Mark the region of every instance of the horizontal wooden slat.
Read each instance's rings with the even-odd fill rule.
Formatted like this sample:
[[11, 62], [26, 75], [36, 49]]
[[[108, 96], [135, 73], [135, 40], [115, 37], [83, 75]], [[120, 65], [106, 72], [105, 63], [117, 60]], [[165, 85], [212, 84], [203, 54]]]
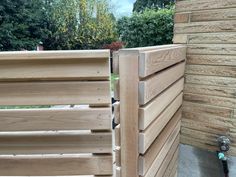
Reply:
[[188, 43], [191, 44], [235, 44], [236, 42], [236, 35], [233, 33], [203, 33], [199, 34], [191, 34], [187, 35], [188, 37]]
[[185, 94], [184, 95], [184, 100], [198, 103], [202, 104], [206, 104], [214, 106], [226, 107], [230, 108], [234, 108], [236, 104], [236, 99], [232, 98], [228, 98], [215, 96], [204, 95], [198, 94], [187, 93]]
[[233, 113], [233, 109], [223, 107], [219, 106], [214, 106], [206, 104], [202, 104], [186, 101], [184, 101], [183, 104], [183, 111], [186, 112], [198, 112], [204, 114], [206, 114], [210, 116], [218, 116], [222, 117], [229, 118], [231, 117]]
[[96, 82], [75, 82], [70, 81], [66, 82], [26, 82], [22, 83], [18, 82], [11, 83], [5, 82], [0, 83], [0, 105], [49, 105], [54, 104], [52, 105], [67, 104], [92, 104], [96, 105], [105, 104], [110, 104], [110, 89], [108, 81]]
[[90, 155], [78, 155], [74, 154], [72, 155], [30, 155], [12, 156], [0, 155], [0, 171], [2, 176], [43, 176], [67, 175], [112, 175], [112, 155], [102, 155], [98, 156]]
[[[199, 54], [216, 55], [236, 55], [236, 45], [230, 44], [211, 44], [213, 45], [205, 44], [190, 44], [192, 45], [188, 45], [187, 54]], [[236, 24], [235, 27], [236, 29]]]
[[74, 132], [37, 132], [33, 133], [27, 132], [22, 133], [18, 132], [12, 133], [3, 133], [5, 132], [0, 133], [0, 154], [50, 154], [73, 153], [111, 153], [112, 149], [112, 137], [111, 133], [81, 133], [76, 131]]
[[140, 53], [139, 64], [139, 76], [141, 77], [145, 77], [159, 71], [177, 63], [186, 59], [186, 46], [180, 45], [177, 47], [173, 47], [156, 50], [149, 51]]
[[151, 166], [157, 155], [162, 151], [163, 151], [162, 148], [166, 146], [164, 145], [173, 141], [171, 140], [175, 140], [176, 136], [179, 134], [180, 130], [180, 125], [181, 125], [179, 117], [174, 119], [172, 119], [163, 130], [159, 136], [158, 136], [154, 142], [147, 151], [144, 155], [139, 157], [139, 165], [140, 175], [142, 175], [146, 174], [146, 173]]
[[177, 148], [179, 144], [180, 139], [179, 141], [180, 136], [178, 134], [175, 140], [174, 138], [171, 142], [166, 143], [163, 147], [162, 151], [159, 154], [155, 159], [153, 163], [146, 174], [142, 176], [147, 177], [155, 177], [156, 174], [158, 170], [160, 170], [162, 164], [165, 159], [168, 155], [169, 152], [171, 156], [173, 153], [174, 155], [174, 153]]
[[215, 125], [219, 127], [223, 126], [224, 127], [233, 127], [233, 125], [232, 121], [230, 117], [227, 118], [219, 116], [220, 115], [215, 115], [207, 114], [203, 112], [199, 112], [193, 109], [189, 111], [185, 109], [184, 110], [184, 106], [183, 106], [183, 110], [182, 117], [185, 118], [203, 123], [210, 124], [213, 126]]
[[[173, 159], [170, 159], [169, 165], [167, 167], [165, 172], [164, 173], [163, 177], [173, 177], [175, 176], [171, 173], [176, 172], [177, 172], [178, 167], [179, 163], [178, 159], [179, 157], [179, 147], [177, 147], [177, 149], [174, 154], [172, 158]], [[156, 175], [156, 177], [159, 177], [157, 176], [161, 173], [159, 171]], [[162, 166], [166, 167], [166, 163], [163, 163]], [[165, 160], [165, 162], [168, 162], [168, 160]], [[162, 171], [161, 172], [162, 174]]]
[[224, 77], [214, 76], [194, 75], [189, 75], [189, 74], [185, 76], [185, 82], [188, 83], [203, 85], [221, 86], [226, 86], [230, 88], [235, 88], [236, 86], [236, 78]]
[[108, 57], [103, 59], [96, 58], [92, 59], [70, 59], [64, 58], [64, 60], [56, 58], [48, 60], [35, 58], [33, 59], [27, 59], [21, 60], [17, 58], [14, 60], [3, 60], [0, 53], [0, 81], [14, 81], [37, 80], [109, 80], [109, 61]]
[[139, 108], [139, 129], [142, 130], [146, 129], [150, 124], [153, 120], [155, 120], [158, 115], [177, 97], [183, 89], [184, 81], [184, 79], [182, 78], [170, 87], [157, 97], [151, 102], [144, 106]]
[[236, 66], [236, 56], [232, 55], [202, 55], [196, 54], [198, 55], [189, 55], [187, 56], [188, 60], [187, 59], [187, 64], [206, 65], [211, 65], [232, 66]]
[[115, 127], [115, 145], [117, 146], [121, 146], [121, 137], [120, 132], [121, 134], [120, 129], [120, 123], [119, 125]]
[[214, 9], [231, 8], [236, 7], [236, 3], [235, 0], [210, 0], [212, 1], [204, 0], [186, 0], [184, 1], [177, 1], [176, 6], [176, 12], [188, 11], [205, 10], [210, 9]]
[[41, 59], [47, 59], [45, 60], [52, 59], [62, 59], [64, 60], [65, 58], [72, 59], [89, 59], [102, 58], [102, 59], [111, 57], [110, 56], [110, 51], [108, 50], [63, 50], [59, 51], [25, 51], [1, 52], [0, 55], [0, 60], [22, 60]]
[[116, 170], [116, 177], [121, 177], [121, 167], [116, 167], [115, 172]]
[[174, 22], [177, 23], [188, 23], [190, 20], [191, 12], [186, 12], [182, 13], [176, 13], [174, 18]]
[[150, 78], [149, 78], [146, 80], [140, 82], [139, 85], [139, 103], [142, 105], [146, 104], [149, 101], [159, 94], [168, 87], [176, 81], [183, 76], [185, 68], [185, 62], [183, 62], [181, 63], [176, 65], [161, 72], [156, 74]]
[[114, 119], [116, 124], [120, 124], [120, 102], [117, 102], [113, 104], [114, 108]]
[[113, 69], [112, 67], [113, 70], [114, 75], [115, 74], [119, 74], [119, 53], [115, 51], [114, 53], [113, 51], [112, 63], [113, 61], [112, 65]]
[[188, 35], [186, 34], [174, 34], [173, 41], [173, 43], [178, 44], [187, 44], [188, 40]]
[[186, 93], [190, 93], [206, 95], [219, 96], [232, 98], [236, 98], [236, 88], [231, 88], [219, 86], [208, 86], [204, 85], [190, 84], [185, 84], [184, 88], [184, 92]]
[[230, 20], [226, 21], [217, 21], [201, 22], [183, 23], [179, 23], [175, 24], [175, 27], [174, 32], [177, 34], [196, 33], [205, 33], [222, 32], [226, 32], [224, 31], [231, 32], [235, 32], [236, 30], [236, 20]]
[[236, 77], [236, 67], [234, 66], [217, 66], [199, 65], [187, 65], [186, 68], [186, 74], [192, 74], [201, 75], [214, 76], [231, 77]]
[[131, 53], [134, 52], [139, 52], [139, 53], [147, 51], [162, 49], [171, 47], [175, 47], [178, 46], [174, 44], [171, 44], [167, 45], [163, 45], [151, 46], [145, 47], [129, 48], [122, 49], [119, 51]]
[[150, 146], [163, 129], [171, 119], [172, 118], [181, 117], [181, 109], [178, 110], [182, 103], [182, 94], [181, 94], [165, 109], [161, 115], [157, 117], [157, 118], [146, 130], [139, 133], [139, 152], [143, 154], [144, 153], [145, 153]]
[[111, 129], [111, 111], [109, 107], [105, 108], [82, 108], [84, 109], [76, 108], [54, 109], [10, 109], [0, 110], [0, 118], [1, 122], [0, 127], [0, 131], [26, 131], [61, 130], [87, 130], [91, 129], [94, 130], [98, 130]]

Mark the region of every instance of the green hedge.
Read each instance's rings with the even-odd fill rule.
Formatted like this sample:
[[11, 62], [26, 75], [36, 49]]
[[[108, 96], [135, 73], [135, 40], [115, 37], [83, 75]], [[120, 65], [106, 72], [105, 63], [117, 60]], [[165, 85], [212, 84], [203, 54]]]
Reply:
[[151, 9], [147, 9], [142, 13], [135, 13], [130, 17], [124, 17], [118, 20], [118, 30], [121, 40], [126, 43], [126, 47], [138, 47], [158, 45], [168, 44], [172, 43], [173, 33], [173, 25], [174, 27], [173, 17], [174, 11], [171, 7], [171, 9], [163, 9], [157, 10]]

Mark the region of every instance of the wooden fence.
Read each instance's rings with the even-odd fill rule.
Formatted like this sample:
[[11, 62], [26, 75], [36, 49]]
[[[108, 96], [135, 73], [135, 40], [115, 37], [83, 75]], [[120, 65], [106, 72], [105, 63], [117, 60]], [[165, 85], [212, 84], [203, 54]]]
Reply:
[[114, 70], [119, 76], [119, 80], [115, 89], [115, 98], [120, 101], [114, 104], [115, 112], [115, 121], [118, 125], [115, 130], [116, 172], [116, 177], [174, 177], [176, 174], [177, 166], [179, 138], [181, 111], [182, 97], [182, 93], [184, 81], [183, 77], [184, 73], [186, 53], [186, 47], [182, 45], [169, 45], [153, 47], [128, 49], [124, 49], [115, 54], [113, 60]]
[[231, 140], [231, 144], [230, 155], [236, 155], [236, 121], [235, 117], [236, 107], [236, 25], [236, 0], [180, 0], [176, 3], [175, 26], [175, 30], [174, 43], [187, 45], [187, 51], [186, 82], [184, 92], [184, 99], [181, 142], [182, 143], [213, 151], [218, 150], [218, 144], [216, 140], [221, 135], [228, 136]]
[[48, 105], [75, 105], [61, 108], [0, 109], [0, 116], [1, 122], [0, 127], [0, 176], [48, 176], [79, 175], [101, 175], [112, 176], [112, 147], [110, 95], [110, 85], [109, 78], [110, 74], [109, 59], [110, 52], [107, 50], [96, 51], [68, 51], [46, 52], [0, 52], [0, 106]]

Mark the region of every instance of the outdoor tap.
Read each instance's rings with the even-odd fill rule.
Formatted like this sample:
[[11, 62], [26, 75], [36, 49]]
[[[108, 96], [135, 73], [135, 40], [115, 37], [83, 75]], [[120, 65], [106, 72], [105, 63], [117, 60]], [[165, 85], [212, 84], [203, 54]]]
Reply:
[[230, 150], [230, 139], [228, 137], [224, 136], [221, 136], [217, 139], [219, 147], [221, 152], [226, 152]]

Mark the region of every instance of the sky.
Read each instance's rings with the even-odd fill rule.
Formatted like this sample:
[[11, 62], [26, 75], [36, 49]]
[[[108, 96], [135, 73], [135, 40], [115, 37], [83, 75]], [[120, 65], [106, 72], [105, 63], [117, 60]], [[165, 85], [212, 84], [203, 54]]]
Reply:
[[114, 13], [117, 18], [118, 16], [118, 18], [123, 16], [127, 16], [131, 15], [133, 8], [133, 3], [137, 0], [110, 0], [112, 1], [112, 5], [114, 10], [113, 14]]

